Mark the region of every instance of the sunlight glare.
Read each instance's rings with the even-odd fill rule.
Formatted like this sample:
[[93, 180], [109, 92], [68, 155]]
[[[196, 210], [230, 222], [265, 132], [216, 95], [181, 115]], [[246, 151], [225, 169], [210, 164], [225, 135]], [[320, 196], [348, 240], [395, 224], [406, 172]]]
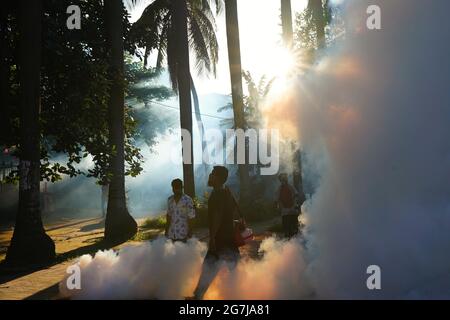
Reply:
[[297, 67], [298, 63], [293, 53], [285, 47], [275, 47], [267, 52], [267, 55], [262, 55], [261, 60], [265, 60], [265, 63], [260, 62], [258, 72], [262, 74], [266, 75], [267, 79], [275, 79], [271, 89], [271, 96], [279, 95], [286, 91], [294, 77], [299, 71]]

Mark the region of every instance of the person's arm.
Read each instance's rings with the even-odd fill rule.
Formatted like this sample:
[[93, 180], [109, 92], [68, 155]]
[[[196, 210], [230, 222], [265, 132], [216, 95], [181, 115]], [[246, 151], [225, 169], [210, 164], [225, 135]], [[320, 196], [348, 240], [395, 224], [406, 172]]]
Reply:
[[171, 222], [171, 218], [169, 214], [167, 214], [166, 217], [165, 235], [167, 237], [168, 237], [168, 233]]
[[240, 210], [238, 203], [231, 190], [226, 185], [225, 189], [228, 193], [229, 199], [231, 202], [233, 209], [233, 219], [238, 218], [238, 220], [243, 221], [244, 219]]
[[165, 236], [168, 237], [168, 233], [171, 222], [171, 217], [170, 204], [170, 200], [168, 200], [167, 210], [166, 219], [165, 232]]
[[306, 200], [306, 196], [303, 190], [303, 189], [302, 185], [298, 193], [298, 201], [300, 208]]
[[211, 252], [215, 252], [216, 250], [216, 245], [215, 240], [219, 226], [219, 221], [218, 212], [215, 212], [214, 214], [214, 218], [212, 219], [212, 223], [210, 231], [209, 249]]
[[279, 210], [281, 208], [280, 203], [280, 193], [281, 187], [279, 187], [276, 192], [275, 195], [274, 204], [275, 210]]
[[222, 217], [222, 210], [223, 206], [217, 208], [212, 212], [212, 216], [210, 230], [210, 234], [209, 249], [212, 253], [216, 251], [216, 245], [215, 240], [220, 224]]
[[192, 237], [194, 224], [195, 213], [195, 209], [194, 204], [192, 199], [191, 198], [188, 204], [188, 209], [187, 213], [188, 219], [188, 238]]

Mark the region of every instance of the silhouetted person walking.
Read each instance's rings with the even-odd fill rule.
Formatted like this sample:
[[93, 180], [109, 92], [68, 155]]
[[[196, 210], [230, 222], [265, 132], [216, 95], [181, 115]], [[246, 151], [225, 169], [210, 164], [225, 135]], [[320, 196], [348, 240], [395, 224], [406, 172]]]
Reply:
[[239, 250], [235, 242], [234, 233], [234, 214], [237, 208], [231, 192], [224, 185], [228, 177], [228, 170], [222, 166], [215, 166], [208, 180], [208, 186], [213, 187], [213, 190], [209, 198], [208, 203], [209, 233], [210, 237], [208, 250], [202, 268], [202, 272], [197, 287], [194, 292], [194, 299], [202, 299], [207, 290], [223, 264], [225, 262], [230, 269], [235, 268], [240, 257]]

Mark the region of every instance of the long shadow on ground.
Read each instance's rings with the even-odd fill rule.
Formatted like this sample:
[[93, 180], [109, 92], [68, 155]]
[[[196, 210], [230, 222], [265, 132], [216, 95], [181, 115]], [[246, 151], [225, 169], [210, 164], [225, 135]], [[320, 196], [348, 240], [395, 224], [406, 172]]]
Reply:
[[10, 266], [3, 261], [0, 264], [0, 285], [5, 283], [19, 278], [41, 270], [46, 269], [63, 262], [80, 256], [86, 254], [95, 254], [97, 251], [102, 250], [110, 249], [126, 241], [116, 243], [106, 242], [102, 240], [92, 244], [77, 248], [62, 254], [58, 254], [54, 260], [45, 264], [41, 264], [37, 265], [29, 266], [25, 268]]

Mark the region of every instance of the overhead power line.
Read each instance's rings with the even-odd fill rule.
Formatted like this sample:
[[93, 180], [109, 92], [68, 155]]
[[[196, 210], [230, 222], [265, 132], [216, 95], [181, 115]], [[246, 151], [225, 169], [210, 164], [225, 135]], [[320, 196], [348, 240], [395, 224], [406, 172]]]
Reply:
[[[149, 103], [159, 105], [159, 106], [175, 110], [179, 111], [179, 108], [162, 103], [154, 101], [149, 101]], [[191, 113], [194, 114], [199, 114], [202, 116], [219, 119], [220, 120], [230, 120], [230, 118], [227, 118], [213, 115], [200, 113], [196, 113], [195, 111]]]

